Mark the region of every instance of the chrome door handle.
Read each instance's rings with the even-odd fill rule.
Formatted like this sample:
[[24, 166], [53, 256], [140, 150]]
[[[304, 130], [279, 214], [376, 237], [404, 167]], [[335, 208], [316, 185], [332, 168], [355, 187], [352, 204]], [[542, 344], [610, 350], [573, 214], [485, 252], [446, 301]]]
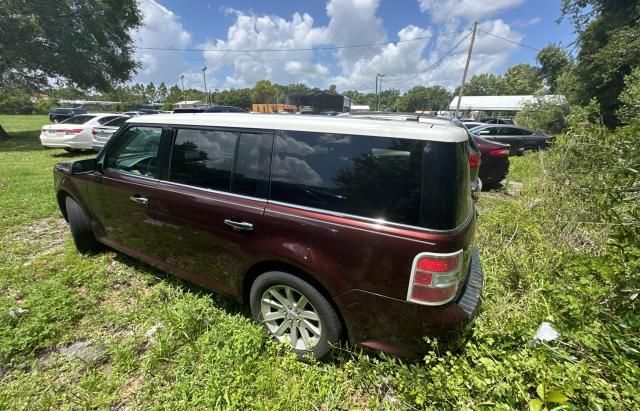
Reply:
[[138, 204], [144, 205], [148, 205], [149, 204], [149, 200], [146, 198], [138, 195], [134, 195], [129, 197], [130, 200]]
[[252, 231], [253, 229], [253, 224], [246, 222], [240, 222], [229, 219], [225, 219], [223, 223], [237, 231]]

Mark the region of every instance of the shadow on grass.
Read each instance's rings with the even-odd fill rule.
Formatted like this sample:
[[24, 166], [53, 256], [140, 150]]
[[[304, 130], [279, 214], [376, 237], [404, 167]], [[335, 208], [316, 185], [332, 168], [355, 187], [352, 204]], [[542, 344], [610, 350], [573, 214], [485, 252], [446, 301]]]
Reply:
[[115, 253], [115, 259], [119, 262], [153, 276], [161, 281], [177, 287], [185, 291], [197, 294], [207, 295], [216, 306], [224, 310], [230, 314], [241, 314], [247, 317], [251, 318], [249, 306], [241, 304], [232, 298], [226, 295], [217, 293], [209, 289], [199, 286], [181, 278], [171, 273], [160, 270], [148, 264], [115, 250], [110, 248], [104, 248]]
[[35, 131], [27, 131], [13, 132], [9, 133], [10, 138], [5, 141], [0, 141], [0, 152], [48, 152], [52, 158], [71, 158], [91, 156], [97, 154], [91, 150], [68, 152], [63, 149], [58, 149], [46, 148], [42, 146], [39, 137], [39, 131], [33, 130]]

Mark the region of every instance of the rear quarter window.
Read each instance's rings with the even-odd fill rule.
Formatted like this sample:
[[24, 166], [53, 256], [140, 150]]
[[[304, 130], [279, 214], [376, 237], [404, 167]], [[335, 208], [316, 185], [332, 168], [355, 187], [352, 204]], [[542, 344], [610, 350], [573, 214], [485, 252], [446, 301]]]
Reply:
[[423, 142], [415, 140], [348, 135], [326, 134], [286, 131], [276, 137], [272, 168], [271, 198], [277, 201], [410, 225], [418, 225], [420, 218]]
[[463, 222], [470, 213], [472, 205], [470, 190], [468, 156], [468, 141], [453, 143], [396, 138], [285, 131], [276, 136], [271, 176], [271, 200], [406, 225], [443, 230], [453, 229]]

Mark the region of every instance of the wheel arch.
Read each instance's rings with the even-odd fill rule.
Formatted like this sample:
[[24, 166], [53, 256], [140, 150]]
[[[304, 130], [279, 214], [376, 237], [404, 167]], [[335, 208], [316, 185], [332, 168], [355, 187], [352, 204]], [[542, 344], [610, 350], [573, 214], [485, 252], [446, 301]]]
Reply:
[[261, 274], [271, 271], [281, 271], [295, 276], [305, 281], [311, 285], [326, 298], [336, 312], [342, 325], [343, 333], [342, 339], [348, 339], [348, 327], [343, 316], [342, 311], [335, 301], [326, 287], [312, 275], [306, 271], [292, 264], [286, 262], [275, 260], [264, 260], [256, 263], [248, 269], [242, 280], [241, 301], [245, 304], [249, 304], [249, 296], [252, 284]]

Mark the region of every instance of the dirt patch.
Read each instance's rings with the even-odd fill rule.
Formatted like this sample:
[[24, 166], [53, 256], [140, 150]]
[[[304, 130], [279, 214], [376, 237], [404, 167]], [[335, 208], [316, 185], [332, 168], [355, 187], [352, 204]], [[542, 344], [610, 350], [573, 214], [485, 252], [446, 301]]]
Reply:
[[36, 220], [27, 225], [16, 227], [6, 235], [2, 240], [5, 244], [10, 244], [21, 243], [28, 246], [30, 257], [28, 264], [39, 255], [46, 254], [59, 250], [63, 247], [68, 231], [68, 227], [66, 221], [62, 218], [56, 218], [50, 217]]

